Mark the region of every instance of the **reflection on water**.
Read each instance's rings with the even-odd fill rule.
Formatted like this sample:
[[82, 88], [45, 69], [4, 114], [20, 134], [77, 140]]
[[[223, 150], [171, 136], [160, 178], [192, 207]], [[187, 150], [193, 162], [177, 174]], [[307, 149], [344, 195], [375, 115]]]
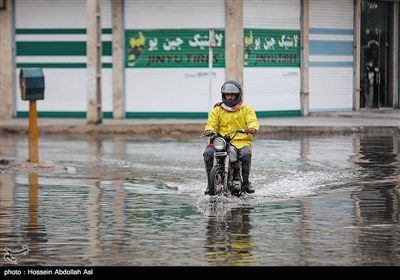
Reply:
[[252, 252], [254, 248], [254, 243], [250, 231], [252, 227], [251, 208], [247, 207], [242, 207], [238, 208], [233, 208], [225, 214], [221, 216], [217, 215], [208, 217], [208, 222], [206, 236], [206, 243], [205, 248], [207, 249], [206, 258], [210, 264], [219, 266], [228, 265], [230, 266], [235, 265], [254, 265], [258, 263]]
[[37, 245], [42, 244], [47, 242], [46, 230], [44, 227], [44, 225], [39, 223], [39, 189], [38, 174], [34, 173], [29, 173], [28, 177], [29, 185], [29, 196], [28, 219], [27, 228], [25, 229], [26, 235], [24, 239], [24, 243], [30, 244], [30, 252], [33, 256], [37, 254]]
[[[359, 150], [361, 161], [356, 163], [364, 168], [361, 173], [364, 179], [362, 186], [359, 190], [355, 191], [351, 196], [354, 202], [354, 208], [358, 210], [355, 216], [355, 224], [358, 230], [357, 241], [359, 245], [360, 255], [364, 264], [369, 265], [398, 265], [400, 226], [400, 182], [399, 159], [399, 139], [395, 137], [370, 137], [360, 139], [360, 148]], [[375, 237], [379, 234], [379, 238]]]
[[[96, 138], [90, 137], [47, 137], [39, 140], [40, 159], [62, 167], [51, 171], [38, 169], [34, 172], [15, 166], [9, 166], [9, 171], [0, 173], [0, 248], [19, 249], [25, 245], [29, 246], [29, 254], [17, 256], [18, 265], [37, 265], [176, 266], [246, 266], [381, 265], [398, 266], [400, 262], [400, 165], [398, 136], [362, 137], [358, 135], [334, 137], [305, 137], [289, 139], [255, 139], [252, 178], [257, 193], [240, 197], [204, 197], [205, 173], [201, 156], [205, 143], [201, 140], [162, 139], [158, 140], [134, 139], [120, 135], [113, 137]], [[1, 157], [25, 159], [28, 154], [27, 139], [15, 136], [2, 136], [1, 141]], [[8, 265], [3, 257], [1, 265]]]

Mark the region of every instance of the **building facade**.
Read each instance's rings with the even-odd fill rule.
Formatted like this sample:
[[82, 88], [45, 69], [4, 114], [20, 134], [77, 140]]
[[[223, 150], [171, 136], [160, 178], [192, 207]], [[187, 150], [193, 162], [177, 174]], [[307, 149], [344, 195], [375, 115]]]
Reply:
[[[22, 68], [42, 68], [45, 78], [45, 99], [37, 102], [38, 117], [72, 117], [85, 118], [93, 108], [100, 108], [100, 118], [205, 118], [213, 104], [220, 100], [220, 87], [226, 79], [236, 78], [243, 84], [245, 100], [253, 106], [259, 117], [307, 115], [311, 112], [346, 111], [380, 108], [399, 109], [399, 1], [324, 0], [148, 0], [57, 0], [0, 0], [1, 30], [1, 118], [27, 117], [30, 103], [20, 99], [18, 74]], [[91, 55], [97, 52], [101, 70], [93, 75]], [[98, 41], [88, 37], [96, 31], [100, 33]], [[98, 10], [89, 10], [92, 2], [98, 3]], [[89, 47], [91, 40], [97, 45], [97, 50]], [[94, 90], [98, 96], [89, 93]]]

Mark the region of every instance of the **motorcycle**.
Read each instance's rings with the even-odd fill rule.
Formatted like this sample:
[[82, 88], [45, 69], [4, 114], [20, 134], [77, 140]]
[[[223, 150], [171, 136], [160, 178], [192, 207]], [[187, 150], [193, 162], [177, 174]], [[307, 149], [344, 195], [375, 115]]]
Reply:
[[244, 192], [242, 176], [241, 175], [241, 163], [238, 156], [238, 149], [233, 145], [231, 143], [238, 133], [248, 133], [248, 131], [244, 129], [238, 129], [231, 136], [227, 135], [223, 136], [214, 132], [200, 137], [210, 137], [210, 142], [215, 149], [212, 169], [211, 169], [208, 181], [209, 193], [211, 196], [223, 194], [229, 194], [233, 196], [239, 196]]

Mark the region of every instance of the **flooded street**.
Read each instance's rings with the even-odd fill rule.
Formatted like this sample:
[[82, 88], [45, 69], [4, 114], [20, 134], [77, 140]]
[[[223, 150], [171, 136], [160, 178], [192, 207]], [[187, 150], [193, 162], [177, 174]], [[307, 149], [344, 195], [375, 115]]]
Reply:
[[[206, 177], [202, 155], [207, 139], [141, 139], [123, 135], [111, 136], [43, 136], [39, 138], [39, 160], [47, 166], [34, 172], [11, 166], [0, 174], [1, 203], [0, 208], [1, 225], [0, 250], [8, 249], [18, 251], [26, 244], [30, 250], [27, 254], [15, 256], [16, 265], [33, 266], [289, 266], [400, 266], [400, 175], [399, 136], [362, 136], [356, 134], [341, 136], [311, 136], [265, 139], [257, 137], [254, 142], [251, 180], [256, 190], [255, 194], [238, 197], [205, 197]], [[19, 135], [1, 136], [1, 157], [28, 160], [28, 137]], [[0, 262], [1, 266], [11, 265], [5, 255]]]

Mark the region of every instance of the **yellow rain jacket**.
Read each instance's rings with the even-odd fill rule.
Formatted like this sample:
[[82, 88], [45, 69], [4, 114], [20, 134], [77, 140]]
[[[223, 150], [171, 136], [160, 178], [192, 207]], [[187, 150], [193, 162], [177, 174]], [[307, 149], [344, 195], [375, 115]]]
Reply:
[[[260, 126], [256, 116], [255, 112], [251, 106], [246, 103], [244, 103], [242, 107], [234, 112], [230, 112], [225, 110], [220, 106], [215, 106], [212, 110], [205, 126], [205, 130], [212, 130], [224, 136], [228, 135], [232, 135], [233, 132], [239, 129], [245, 129], [254, 128], [258, 131], [260, 130]], [[253, 135], [251, 134], [238, 133], [232, 142], [233, 145], [238, 149], [247, 146], [252, 150]]]

